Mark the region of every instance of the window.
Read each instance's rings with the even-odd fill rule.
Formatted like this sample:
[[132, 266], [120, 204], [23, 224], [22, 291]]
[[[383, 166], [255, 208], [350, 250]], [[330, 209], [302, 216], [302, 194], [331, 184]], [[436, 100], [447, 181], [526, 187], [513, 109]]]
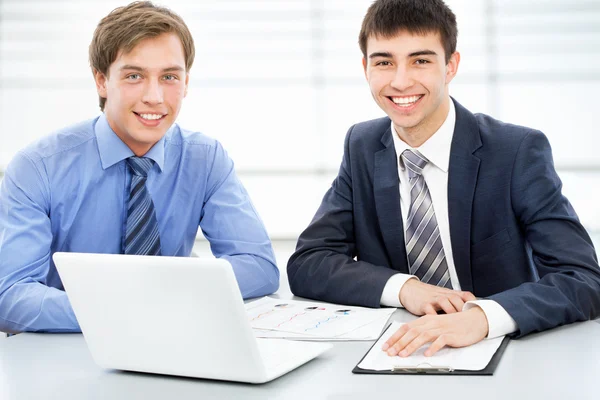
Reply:
[[[384, 115], [372, 100], [363, 75], [357, 39], [361, 20], [371, 0], [182, 0], [161, 2], [183, 16], [195, 38], [198, 53], [191, 74], [191, 87], [178, 122], [187, 128], [199, 130], [220, 140], [233, 158], [238, 171], [273, 238], [295, 239], [313, 216], [340, 163], [344, 136], [351, 124]], [[457, 79], [451, 84], [451, 94], [474, 112], [485, 112], [503, 120], [543, 130], [551, 140], [557, 168], [565, 184], [565, 191], [588, 229], [600, 233], [600, 212], [593, 202], [600, 194], [600, 135], [595, 134], [596, 95], [600, 90], [600, 3], [593, 1], [448, 0], [458, 19], [462, 59]], [[36, 0], [0, 0], [0, 168], [6, 165], [18, 149], [53, 130], [96, 115], [99, 111], [86, 51], [98, 20], [123, 1], [77, 0], [48, 1]]]

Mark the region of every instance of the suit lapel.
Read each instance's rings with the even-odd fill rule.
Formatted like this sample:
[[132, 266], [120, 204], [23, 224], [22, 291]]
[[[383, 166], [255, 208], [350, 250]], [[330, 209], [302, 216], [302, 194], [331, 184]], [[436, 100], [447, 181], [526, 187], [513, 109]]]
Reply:
[[456, 112], [456, 120], [450, 155], [448, 183], [448, 207], [450, 230], [454, 264], [462, 290], [469, 291], [473, 290], [470, 253], [471, 226], [472, 206], [480, 163], [480, 159], [473, 154], [482, 144], [478, 125], [474, 115], [464, 108], [458, 102], [454, 101]]
[[374, 164], [374, 195], [376, 211], [384, 242], [388, 253], [392, 268], [404, 273], [409, 273], [407, 263], [407, 259], [404, 241], [404, 230], [401, 216], [399, 186], [398, 167], [397, 160], [390, 127], [388, 127], [381, 139], [385, 148], [375, 153]]

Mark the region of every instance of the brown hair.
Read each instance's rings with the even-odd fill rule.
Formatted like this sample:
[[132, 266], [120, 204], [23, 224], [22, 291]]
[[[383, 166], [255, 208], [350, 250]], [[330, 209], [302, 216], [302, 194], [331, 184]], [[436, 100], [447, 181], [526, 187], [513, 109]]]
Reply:
[[402, 31], [421, 35], [429, 33], [439, 33], [445, 53], [446, 64], [456, 49], [458, 31], [455, 14], [450, 9], [442, 0], [376, 0], [369, 8], [364, 18], [359, 36], [359, 45], [364, 57], [367, 58], [367, 39], [372, 36], [390, 38]]
[[[142, 40], [156, 37], [164, 33], [176, 33], [180, 39], [183, 46], [187, 72], [191, 69], [194, 60], [195, 50], [193, 39], [191, 33], [181, 17], [167, 8], [157, 6], [149, 1], [136, 1], [126, 6], [116, 8], [101, 20], [95, 30], [92, 41], [89, 47], [89, 61], [93, 73], [100, 72], [108, 77], [109, 66], [116, 60], [119, 51], [129, 52]], [[100, 109], [104, 110], [106, 98], [100, 97], [99, 102]]]

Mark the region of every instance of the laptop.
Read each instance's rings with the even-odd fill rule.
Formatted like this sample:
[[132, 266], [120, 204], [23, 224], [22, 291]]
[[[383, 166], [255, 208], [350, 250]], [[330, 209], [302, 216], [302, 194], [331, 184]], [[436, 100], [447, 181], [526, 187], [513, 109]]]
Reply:
[[268, 382], [302, 365], [330, 348], [331, 344], [302, 342], [277, 339], [257, 339], [253, 334], [239, 288], [230, 263], [223, 259], [205, 258], [119, 255], [105, 254], [59, 253], [52, 256], [94, 361], [102, 368], [212, 379], [256, 383]]

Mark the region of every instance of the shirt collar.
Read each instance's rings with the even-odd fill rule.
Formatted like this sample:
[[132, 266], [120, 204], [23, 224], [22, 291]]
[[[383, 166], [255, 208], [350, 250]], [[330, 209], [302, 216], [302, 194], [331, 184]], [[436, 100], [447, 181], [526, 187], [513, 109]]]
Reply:
[[[456, 115], [455, 108], [452, 99], [449, 99], [449, 111], [445, 120], [439, 129], [424, 143], [418, 148], [419, 152], [424, 156], [433, 164], [447, 174], [448, 169], [452, 139], [455, 127]], [[396, 132], [392, 120], [391, 125], [391, 132], [396, 153], [399, 157], [405, 149], [412, 149], [409, 145], [400, 139]], [[400, 163], [401, 168], [404, 168], [403, 163]]]
[[[121, 161], [134, 155], [130, 148], [114, 133], [108, 122], [103, 112], [95, 124], [95, 132], [97, 140], [102, 167], [106, 169]], [[166, 134], [143, 156], [153, 160], [158, 166], [160, 171], [163, 171], [164, 161], [164, 156], [165, 138]]]

